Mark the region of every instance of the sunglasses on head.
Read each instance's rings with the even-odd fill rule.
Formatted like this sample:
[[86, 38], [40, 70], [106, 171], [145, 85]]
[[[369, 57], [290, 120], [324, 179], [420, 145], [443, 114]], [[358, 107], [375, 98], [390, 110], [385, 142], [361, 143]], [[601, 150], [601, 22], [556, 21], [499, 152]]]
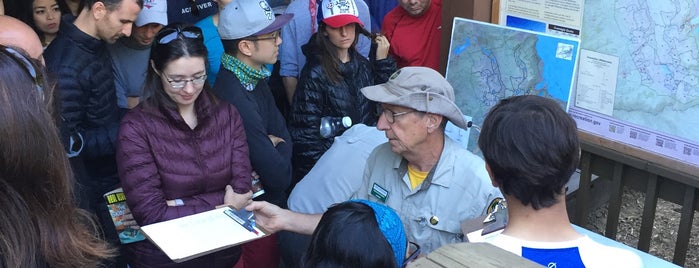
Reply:
[[7, 55], [11, 58], [22, 67], [32, 79], [40, 97], [44, 99], [43, 81], [43, 77], [40, 72], [38, 72], [31, 60], [18, 51], [13, 48], [9, 47], [5, 47], [0, 51]]
[[194, 27], [190, 27], [182, 28], [176, 27], [178, 28], [171, 28], [163, 29], [158, 35], [156, 39], [159, 44], [167, 44], [180, 37], [190, 39], [203, 39], [201, 29]]

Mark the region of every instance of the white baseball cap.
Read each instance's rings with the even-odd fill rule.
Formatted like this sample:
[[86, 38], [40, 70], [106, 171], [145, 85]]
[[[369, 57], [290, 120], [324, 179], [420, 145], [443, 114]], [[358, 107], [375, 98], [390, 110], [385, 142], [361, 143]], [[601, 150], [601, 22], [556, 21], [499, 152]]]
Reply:
[[151, 23], [155, 23], [160, 24], [164, 26], [168, 25], [167, 10], [167, 0], [144, 0], [143, 7], [134, 23], [136, 27], [140, 27], [147, 24]]
[[320, 9], [319, 15], [323, 15], [320, 20], [329, 26], [335, 28], [339, 28], [351, 23], [357, 23], [362, 26], [364, 26], [362, 22], [359, 20], [359, 16], [356, 4], [354, 0], [325, 0], [318, 4]]

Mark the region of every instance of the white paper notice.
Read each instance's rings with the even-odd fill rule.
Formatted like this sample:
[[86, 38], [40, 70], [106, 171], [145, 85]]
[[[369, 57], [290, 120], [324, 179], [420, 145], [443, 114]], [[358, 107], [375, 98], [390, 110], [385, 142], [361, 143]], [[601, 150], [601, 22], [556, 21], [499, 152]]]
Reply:
[[543, 32], [553, 34], [559, 34], [574, 37], [579, 37], [582, 24], [582, 20], [584, 4], [584, 0], [500, 0], [499, 24], [517, 28], [526, 29], [538, 32]]
[[580, 53], [580, 57], [576, 96], [575, 97], [575, 106], [581, 108], [611, 116], [613, 112], [619, 61], [617, 57], [582, 49]]

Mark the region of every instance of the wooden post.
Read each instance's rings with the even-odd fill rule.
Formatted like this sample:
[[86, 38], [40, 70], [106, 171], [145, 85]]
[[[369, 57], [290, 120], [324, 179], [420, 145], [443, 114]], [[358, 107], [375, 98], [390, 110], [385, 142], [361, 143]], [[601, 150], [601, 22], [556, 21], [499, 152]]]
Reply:
[[446, 72], [446, 69], [449, 52], [453, 22], [453, 17], [458, 17], [477, 20], [485, 22], [491, 22], [491, 12], [492, 0], [443, 0], [442, 5], [442, 26], [441, 35], [440, 58], [440, 71], [443, 76]]

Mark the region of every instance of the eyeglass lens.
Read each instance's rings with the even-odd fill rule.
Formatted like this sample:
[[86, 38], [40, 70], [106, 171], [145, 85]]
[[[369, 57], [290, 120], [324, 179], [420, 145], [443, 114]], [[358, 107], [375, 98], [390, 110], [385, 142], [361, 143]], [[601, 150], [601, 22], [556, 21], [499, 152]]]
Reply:
[[178, 89], [184, 88], [187, 82], [190, 82], [195, 85], [201, 85], [205, 83], [207, 76], [208, 75], [203, 75], [201, 76], [188, 79], [178, 80], [173, 80], [167, 79], [168, 82], [173, 88]]

